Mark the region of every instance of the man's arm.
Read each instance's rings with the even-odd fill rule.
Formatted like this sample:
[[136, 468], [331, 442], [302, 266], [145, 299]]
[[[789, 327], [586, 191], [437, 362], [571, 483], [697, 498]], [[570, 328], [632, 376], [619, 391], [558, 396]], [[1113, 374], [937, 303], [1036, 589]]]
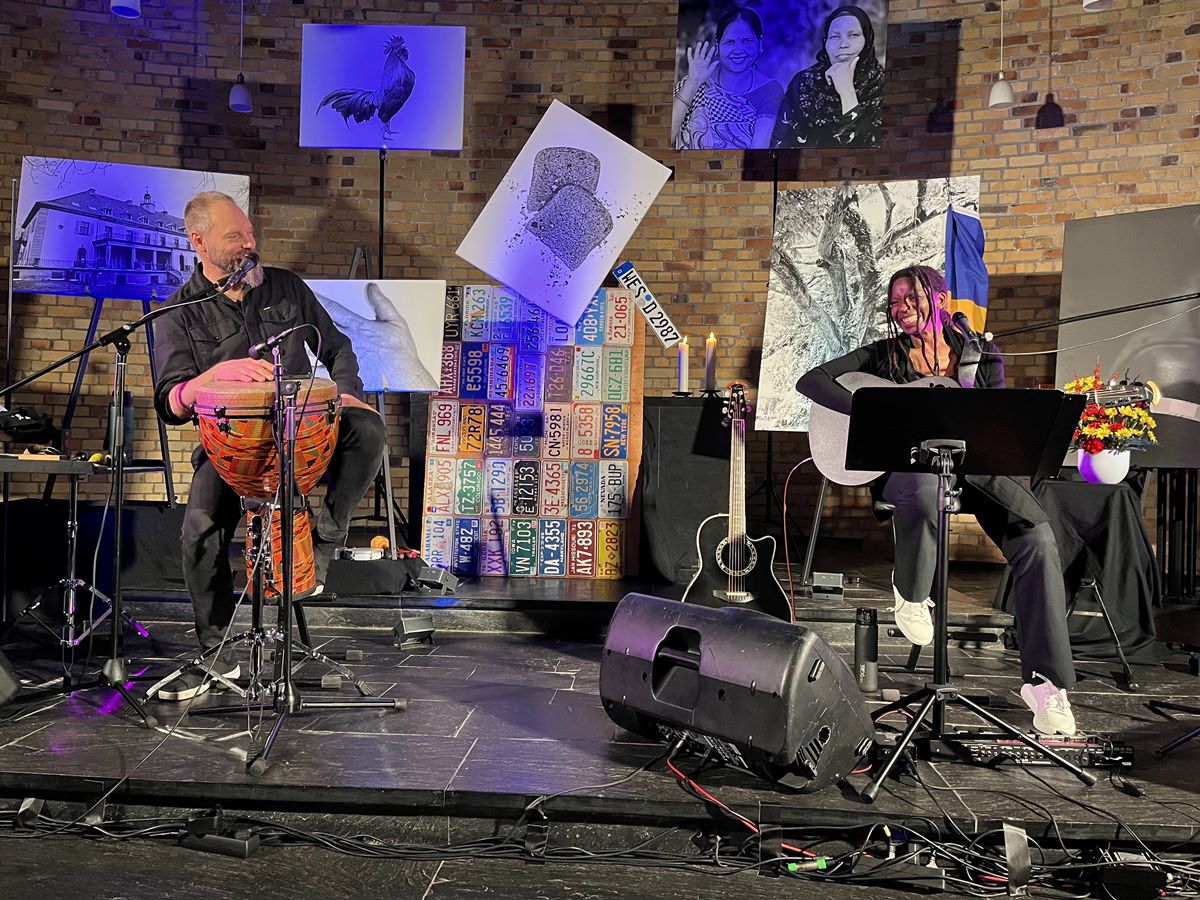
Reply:
[[197, 375], [198, 371], [183, 321], [182, 311], [172, 311], [160, 317], [156, 322], [155, 335], [155, 359], [158, 377], [154, 390], [154, 406], [159, 417], [169, 425], [182, 425], [191, 420], [191, 410], [177, 404], [178, 386]]

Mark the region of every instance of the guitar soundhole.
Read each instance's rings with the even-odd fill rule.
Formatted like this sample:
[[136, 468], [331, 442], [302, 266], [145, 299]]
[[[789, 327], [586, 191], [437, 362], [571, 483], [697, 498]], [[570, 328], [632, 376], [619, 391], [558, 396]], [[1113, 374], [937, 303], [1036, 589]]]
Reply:
[[757, 561], [757, 548], [752, 542], [743, 539], [732, 542], [727, 537], [718, 544], [716, 551], [716, 562], [721, 571], [732, 576], [744, 576], [753, 570]]

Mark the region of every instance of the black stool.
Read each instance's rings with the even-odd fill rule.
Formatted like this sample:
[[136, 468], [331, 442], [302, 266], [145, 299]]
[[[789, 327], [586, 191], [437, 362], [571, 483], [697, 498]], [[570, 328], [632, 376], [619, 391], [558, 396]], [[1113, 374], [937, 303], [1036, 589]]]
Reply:
[[[1120, 663], [1126, 689], [1135, 690], [1139, 687], [1133, 677], [1131, 669], [1128, 663], [1118, 634], [1103, 599], [1099, 582], [1095, 577], [1085, 577], [1081, 581], [1078, 589], [1070, 602], [1067, 613], [1069, 619], [1072, 615], [1099, 617], [1104, 621], [1111, 638]], [[1080, 594], [1088, 589], [1092, 592], [1098, 611], [1094, 612], [1078, 609]], [[1076, 657], [1081, 661], [1099, 662], [1100, 660], [1089, 659], [1085, 657]]]

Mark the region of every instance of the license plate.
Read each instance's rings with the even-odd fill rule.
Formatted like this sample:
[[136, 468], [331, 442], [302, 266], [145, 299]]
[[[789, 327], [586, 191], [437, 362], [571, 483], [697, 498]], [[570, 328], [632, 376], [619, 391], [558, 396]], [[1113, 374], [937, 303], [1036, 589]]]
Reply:
[[518, 306], [518, 330], [517, 345], [520, 353], [545, 354], [548, 343], [548, 314], [539, 307], [522, 297]]
[[570, 455], [570, 418], [572, 407], [571, 403], [546, 403], [543, 414], [543, 436], [541, 456], [546, 459], [568, 459]]
[[578, 345], [599, 346], [603, 344], [605, 336], [605, 320], [606, 304], [605, 291], [602, 287], [594, 295], [576, 325], [575, 332], [575, 340]]
[[502, 576], [507, 574], [507, 563], [508, 557], [507, 540], [508, 520], [490, 516], [482, 520], [480, 575]]
[[488, 375], [488, 345], [480, 343], [464, 343], [461, 350], [459, 396], [464, 399], [482, 400], [487, 397]]
[[491, 401], [503, 401], [512, 399], [514, 387], [514, 369], [516, 353], [515, 344], [505, 344], [492, 341], [488, 345], [488, 378], [487, 399]]
[[569, 576], [594, 578], [596, 574], [596, 521], [592, 519], [570, 520], [569, 531], [568, 551], [569, 557], [568, 570]]
[[454, 510], [457, 461], [454, 457], [429, 455], [427, 459], [427, 466], [425, 490], [425, 514], [451, 514]]
[[535, 576], [538, 571], [537, 549], [538, 545], [538, 520], [531, 518], [513, 518], [509, 520], [510, 576]]
[[508, 516], [512, 514], [512, 460], [506, 459], [487, 459], [485, 465], [485, 485], [488, 501], [488, 512], [494, 516]]
[[512, 454], [516, 458], [537, 458], [540, 454], [540, 444], [543, 427], [543, 416], [539, 413], [515, 413], [514, 419]]
[[517, 316], [519, 295], [503, 285], [493, 288], [489, 306], [490, 341], [494, 342], [515, 344], [517, 340]]
[[539, 514], [544, 517], [568, 517], [569, 511], [570, 462], [564, 460], [541, 460], [540, 507]]
[[605, 459], [625, 459], [627, 454], [629, 435], [629, 415], [628, 406], [620, 404], [603, 404], [602, 409], [602, 434], [600, 450], [600, 458]]
[[479, 570], [480, 555], [481, 523], [479, 518], [475, 517], [454, 519], [453, 560], [452, 568], [456, 571], [466, 574], [478, 574]]
[[456, 461], [458, 466], [455, 496], [455, 513], [460, 516], [480, 516], [483, 511], [483, 461], [479, 459], [460, 459]]
[[601, 404], [578, 403], [573, 405], [571, 430], [572, 434], [571, 455], [573, 459], [587, 459], [594, 460], [599, 458], [601, 435]]
[[539, 515], [540, 466], [538, 460], [519, 459], [514, 461], [512, 481], [513, 511], [514, 516], [531, 517]]
[[592, 461], [572, 461], [571, 466], [571, 477], [569, 497], [570, 501], [570, 517], [574, 519], [595, 518], [598, 514], [599, 480], [599, 463]]
[[514, 417], [512, 406], [506, 403], [489, 403], [487, 407], [484, 452], [487, 457], [508, 457], [512, 456]]
[[577, 402], [598, 402], [601, 398], [601, 368], [603, 357], [603, 349], [598, 347], [588, 347], [576, 346], [573, 368], [573, 386], [572, 399]]
[[514, 408], [519, 412], [533, 412], [540, 411], [542, 406], [545, 371], [545, 356], [540, 354], [521, 354], [516, 354], [514, 393]]
[[459, 454], [482, 454], [484, 445], [484, 438], [486, 427], [486, 405], [464, 403], [460, 407], [458, 450]]
[[490, 330], [488, 319], [488, 309], [492, 290], [491, 286], [477, 285], [466, 285], [464, 290], [462, 320], [463, 318], [463, 340], [473, 342], [484, 342], [489, 340]]
[[575, 341], [575, 326], [548, 314], [548, 344], [552, 346], [556, 345], [565, 346], [573, 345]]
[[446, 291], [444, 317], [443, 340], [448, 341], [459, 341], [462, 337], [462, 323], [463, 289], [461, 285], [448, 285]]
[[432, 568], [451, 569], [454, 561], [453, 546], [454, 548], [455, 521], [452, 516], [426, 516], [423, 520], [424, 539], [422, 557]]
[[459, 389], [461, 376], [461, 354], [462, 344], [456, 341], [443, 341], [442, 348], [439, 393], [450, 396], [457, 395]]
[[539, 520], [538, 563], [538, 575], [550, 577], [562, 577], [566, 576], [566, 545], [568, 534], [568, 523], [566, 519], [558, 518], [544, 518]]
[[549, 346], [546, 353], [545, 400], [549, 402], [572, 402], [574, 395], [573, 370], [574, 366], [575, 348], [568, 346]]
[[632, 366], [632, 351], [625, 347], [604, 347], [603, 352], [604, 365], [603, 369], [602, 400], [608, 403], [629, 403], [630, 397]]
[[624, 561], [624, 529], [625, 525], [623, 521], [601, 519], [597, 521], [597, 553], [596, 578], [618, 579], [623, 575]]
[[609, 288], [606, 292], [607, 304], [605, 322], [605, 343], [609, 345], [631, 346], [634, 342], [633, 321], [633, 313], [634, 307], [632, 293], [625, 289]]
[[628, 505], [628, 478], [627, 474], [628, 462], [621, 460], [604, 460], [599, 463], [600, 475], [598, 518], [624, 519], [627, 515]]
[[429, 452], [435, 454], [453, 454], [457, 451], [459, 423], [459, 404], [456, 400], [431, 398], [429, 405]]

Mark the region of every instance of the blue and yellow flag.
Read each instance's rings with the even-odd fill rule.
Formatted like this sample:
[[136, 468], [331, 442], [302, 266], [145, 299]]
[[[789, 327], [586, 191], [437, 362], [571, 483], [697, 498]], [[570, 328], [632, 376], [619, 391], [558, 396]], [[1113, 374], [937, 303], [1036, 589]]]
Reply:
[[978, 217], [970, 213], [957, 211], [951, 205], [947, 212], [945, 243], [946, 279], [951, 295], [949, 306], [950, 312], [962, 311], [968, 318], [973, 329], [980, 334], [985, 331], [987, 311], [989, 276], [983, 259], [985, 236]]

